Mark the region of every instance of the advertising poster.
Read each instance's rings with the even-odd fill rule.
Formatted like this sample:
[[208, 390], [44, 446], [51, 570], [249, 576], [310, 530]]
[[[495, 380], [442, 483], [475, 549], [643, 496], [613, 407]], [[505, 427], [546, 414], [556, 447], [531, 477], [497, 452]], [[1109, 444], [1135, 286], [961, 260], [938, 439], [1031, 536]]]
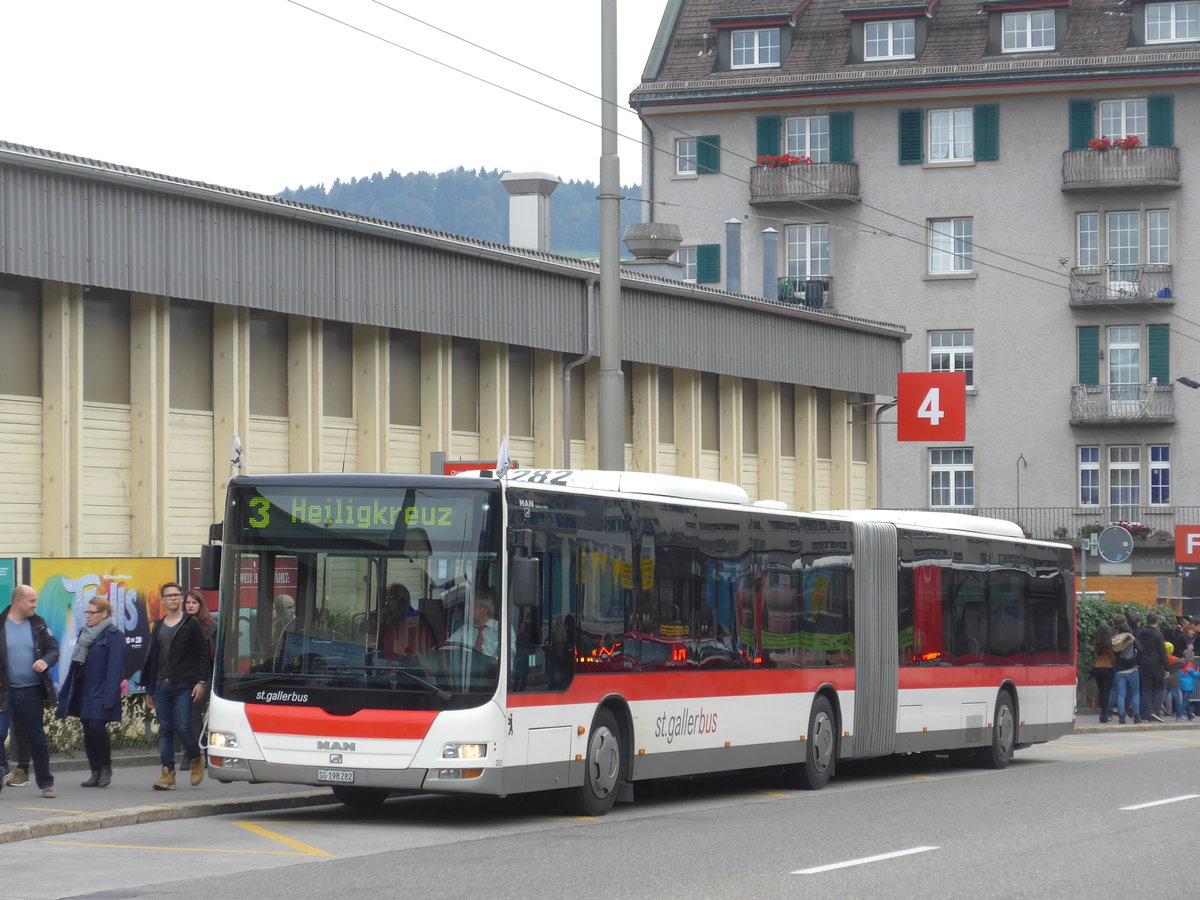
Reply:
[[17, 584], [16, 571], [16, 558], [0, 558], [0, 608], [6, 607], [10, 602], [13, 590]]
[[60, 643], [60, 663], [55, 667], [54, 676], [59, 687], [66, 674], [79, 632], [84, 624], [84, 609], [94, 598], [105, 599], [112, 605], [115, 624], [124, 633], [127, 647], [126, 674], [129, 692], [142, 692], [141, 674], [147, 651], [150, 624], [164, 613], [159, 594], [160, 585], [176, 578], [176, 561], [171, 558], [126, 559], [112, 558], [30, 559], [30, 583], [38, 592], [38, 611]]

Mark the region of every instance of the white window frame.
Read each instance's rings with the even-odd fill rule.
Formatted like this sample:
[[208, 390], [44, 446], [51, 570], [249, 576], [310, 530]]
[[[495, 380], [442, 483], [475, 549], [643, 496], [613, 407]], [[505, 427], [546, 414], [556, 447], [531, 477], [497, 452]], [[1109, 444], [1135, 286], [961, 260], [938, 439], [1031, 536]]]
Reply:
[[[1130, 281], [1134, 270], [1144, 265], [1171, 265], [1171, 217], [1169, 209], [1127, 209], [1076, 213], [1076, 257], [1078, 267], [1105, 267], [1108, 289], [1116, 296], [1137, 292], [1137, 285]], [[1137, 237], [1132, 240], [1135, 228]]]
[[1107, 489], [1110, 517], [1114, 520], [1136, 521], [1140, 519], [1141, 499], [1141, 445], [1109, 445], [1107, 449], [1108, 470], [1107, 475]]
[[1101, 484], [1100, 467], [1100, 447], [1097, 445], [1079, 446], [1077, 450], [1078, 474], [1078, 503], [1081, 508], [1100, 507]]
[[[915, 21], [911, 19], [903, 19], [875, 22], [866, 22], [864, 26], [864, 61], [876, 61], [915, 58]], [[879, 52], [872, 53], [872, 45], [875, 45]]]
[[927, 115], [928, 125], [928, 161], [932, 163], [974, 161], [973, 107], [952, 109], [937, 109], [929, 110]]
[[[973, 448], [929, 448], [929, 493], [930, 509], [975, 508], [975, 496]], [[943, 499], [950, 502], [936, 502]]]
[[1195, 0], [1185, 0], [1185, 2], [1149, 3], [1145, 5], [1145, 40], [1147, 44], [1192, 42], [1200, 39], [1200, 3]]
[[1148, 469], [1149, 505], [1153, 507], [1164, 507], [1170, 505], [1171, 477], [1170, 444], [1153, 444], [1148, 446]]
[[973, 217], [958, 217], [946, 219], [929, 219], [928, 238], [928, 265], [930, 274], [963, 274], [973, 272]]
[[681, 277], [681, 281], [695, 282], [697, 278], [697, 254], [696, 247], [681, 247], [675, 252], [676, 260], [682, 265]]
[[961, 330], [935, 330], [929, 332], [929, 371], [934, 373], [949, 372], [963, 372], [966, 377], [966, 385], [968, 392], [975, 389], [973, 332], [970, 328]]
[[676, 175], [698, 175], [698, 142], [696, 138], [681, 138], [676, 140]]
[[825, 116], [790, 117], [785, 120], [785, 153], [795, 156], [807, 156], [815, 163], [826, 163], [830, 161], [830, 140], [829, 117]]
[[1055, 14], [1053, 10], [1036, 10], [1004, 13], [1002, 17], [1002, 53], [1014, 53], [1052, 51], [1056, 46], [1056, 31]]
[[1146, 98], [1126, 98], [1124, 99], [1102, 100], [1098, 105], [1098, 131], [1100, 135], [1114, 139], [1135, 135], [1144, 144], [1148, 139], [1148, 106]]
[[797, 279], [824, 279], [829, 277], [829, 225], [820, 223], [787, 225], [785, 231], [785, 246], [787, 277]]
[[[730, 64], [732, 69], [776, 67], [780, 65], [781, 42], [779, 28], [735, 30], [730, 33]], [[740, 40], [747, 41], [738, 47]]]

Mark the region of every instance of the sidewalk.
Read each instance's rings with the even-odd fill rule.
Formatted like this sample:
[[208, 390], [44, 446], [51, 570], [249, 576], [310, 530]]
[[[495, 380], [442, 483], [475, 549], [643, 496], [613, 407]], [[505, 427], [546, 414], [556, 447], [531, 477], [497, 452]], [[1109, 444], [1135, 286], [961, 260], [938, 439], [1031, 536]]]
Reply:
[[222, 784], [207, 775], [199, 786], [191, 787], [187, 769], [177, 769], [178, 787], [169, 791], [154, 791], [151, 785], [162, 772], [156, 753], [114, 753], [113, 781], [108, 788], [82, 788], [80, 784], [89, 774], [85, 758], [52, 758], [51, 769], [55, 779], [56, 799], [43, 799], [30, 772], [30, 784], [25, 787], [4, 787], [0, 794], [0, 844], [48, 836], [158, 821], [336, 803], [328, 789], [297, 785], [234, 783]]
[[1120, 724], [1116, 716], [1110, 716], [1108, 723], [1099, 723], [1099, 712], [1095, 708], [1076, 711], [1076, 724], [1073, 733], [1082, 734], [1089, 734], [1134, 731], [1191, 730], [1200, 729], [1200, 717], [1190, 721], [1186, 719], [1178, 720], [1166, 715], [1161, 723], [1145, 721], [1135, 725], [1131, 716], [1126, 718], [1127, 724]]

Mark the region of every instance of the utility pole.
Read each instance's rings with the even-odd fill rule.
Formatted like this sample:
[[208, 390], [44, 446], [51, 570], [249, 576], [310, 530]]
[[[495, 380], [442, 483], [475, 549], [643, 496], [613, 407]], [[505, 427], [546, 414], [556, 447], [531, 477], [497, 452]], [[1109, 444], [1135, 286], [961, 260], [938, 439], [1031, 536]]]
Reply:
[[617, 75], [616, 0], [601, 0], [602, 140], [599, 183], [600, 220], [600, 262], [599, 327], [600, 375], [598, 397], [598, 463], [600, 470], [624, 470], [624, 421], [629, 412], [624, 409], [623, 371], [621, 367], [623, 339], [621, 321], [620, 268], [620, 181], [617, 145]]

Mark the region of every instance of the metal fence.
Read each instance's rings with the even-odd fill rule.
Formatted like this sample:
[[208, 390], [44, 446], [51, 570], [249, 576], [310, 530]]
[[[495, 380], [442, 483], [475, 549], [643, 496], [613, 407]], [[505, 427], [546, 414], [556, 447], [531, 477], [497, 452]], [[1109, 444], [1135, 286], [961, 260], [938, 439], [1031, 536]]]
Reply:
[[1175, 525], [1200, 525], [1200, 506], [1153, 507], [1133, 505], [1118, 506], [1070, 507], [992, 507], [927, 509], [923, 511], [963, 513], [1001, 519], [1018, 523], [1029, 537], [1041, 540], [1075, 541], [1098, 532], [1108, 525], [1120, 523], [1138, 526], [1130, 529], [1137, 541], [1173, 541]]

